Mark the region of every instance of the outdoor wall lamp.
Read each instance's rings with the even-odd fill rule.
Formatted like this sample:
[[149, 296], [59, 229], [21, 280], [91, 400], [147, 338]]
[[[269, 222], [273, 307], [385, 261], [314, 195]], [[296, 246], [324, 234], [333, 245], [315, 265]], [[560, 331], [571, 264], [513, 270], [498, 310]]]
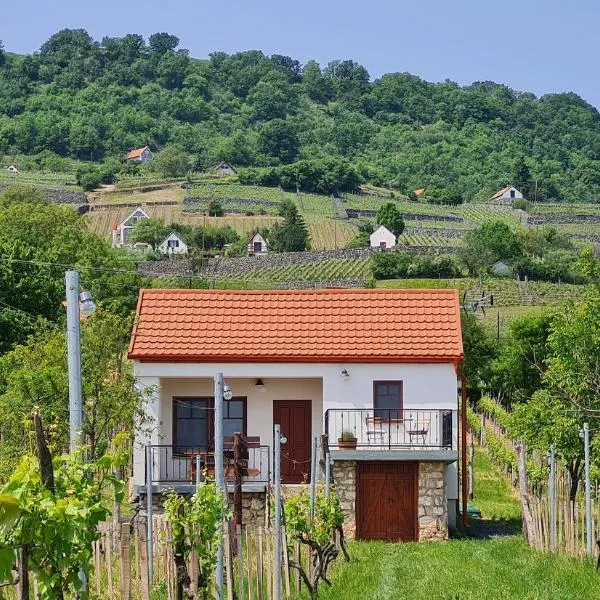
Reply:
[[231, 400], [233, 396], [233, 394], [230, 388], [227, 384], [224, 384], [223, 389], [223, 399], [227, 401]]
[[341, 373], [341, 377], [344, 379], [348, 379], [350, 376], [349, 371], [348, 373], [347, 369], [343, 369]]
[[83, 291], [79, 294], [80, 306], [80, 312], [81, 318], [86, 318], [90, 316], [94, 313], [96, 309], [96, 305], [93, 300], [91, 291]]
[[256, 380], [255, 387], [258, 391], [263, 392], [266, 390], [266, 387], [262, 379], [260, 378], [259, 378]]

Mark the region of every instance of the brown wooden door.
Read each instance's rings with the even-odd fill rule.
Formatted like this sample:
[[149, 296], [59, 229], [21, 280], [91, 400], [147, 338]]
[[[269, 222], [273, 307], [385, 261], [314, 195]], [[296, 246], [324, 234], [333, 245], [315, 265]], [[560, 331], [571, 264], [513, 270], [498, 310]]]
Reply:
[[311, 400], [274, 400], [274, 423], [281, 425], [281, 432], [287, 439], [286, 443], [281, 447], [281, 474], [283, 483], [301, 483], [305, 481], [310, 481], [311, 463]]
[[417, 492], [418, 462], [358, 462], [357, 518], [357, 538], [369, 540], [377, 539], [392, 541], [413, 541], [417, 539]]

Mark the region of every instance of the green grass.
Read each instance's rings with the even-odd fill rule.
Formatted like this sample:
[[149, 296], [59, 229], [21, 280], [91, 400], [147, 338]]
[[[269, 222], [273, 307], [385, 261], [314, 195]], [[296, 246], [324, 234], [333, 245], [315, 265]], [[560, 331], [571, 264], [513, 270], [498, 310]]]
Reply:
[[[437, 542], [396, 544], [381, 542], [351, 542], [350, 549], [353, 561], [349, 564], [339, 560], [331, 571], [332, 588], [321, 585], [320, 600], [575, 600], [600, 597], [600, 577], [591, 566], [582, 561], [540, 553], [526, 546], [518, 535], [489, 540], [466, 539]], [[507, 525], [514, 531], [520, 523], [519, 504], [510, 486], [489, 459], [484, 450], [476, 449], [476, 464], [475, 503], [482, 511], [483, 517], [501, 525]]]
[[442, 542], [399, 544], [375, 543], [353, 543], [350, 548], [354, 563], [340, 564], [333, 571], [332, 588], [321, 587], [320, 600], [547, 600], [573, 600], [593, 598], [600, 596], [600, 576], [589, 566], [577, 560], [542, 554], [528, 548], [518, 537], [502, 540], [457, 540]]
[[502, 475], [491, 461], [487, 452], [483, 449], [478, 447], [475, 451], [475, 475], [473, 504], [481, 510], [483, 520], [506, 525], [513, 533], [518, 533], [521, 529], [521, 513], [519, 501], [511, 485]]

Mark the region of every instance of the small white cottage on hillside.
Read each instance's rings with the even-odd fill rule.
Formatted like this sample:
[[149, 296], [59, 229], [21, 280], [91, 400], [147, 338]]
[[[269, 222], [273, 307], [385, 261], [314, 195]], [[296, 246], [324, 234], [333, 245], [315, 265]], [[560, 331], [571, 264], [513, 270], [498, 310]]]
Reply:
[[145, 147], [132, 150], [126, 154], [126, 160], [132, 162], [139, 162], [143, 164], [149, 164], [153, 159], [153, 154], [147, 145]]
[[225, 162], [221, 162], [215, 169], [215, 174], [220, 177], [232, 176], [237, 174], [237, 171], [229, 164]]
[[163, 254], [168, 255], [184, 255], [188, 253], [188, 246], [178, 234], [172, 231], [158, 246], [158, 251]]
[[268, 252], [268, 246], [266, 241], [258, 232], [253, 235], [248, 244], [247, 250], [248, 256], [261, 255], [266, 255]]
[[494, 202], [509, 203], [517, 199], [522, 199], [523, 195], [518, 189], [513, 186], [508, 186], [501, 189], [494, 194], [490, 200]]
[[147, 219], [150, 217], [140, 206], [122, 222], [113, 226], [112, 237], [112, 247], [127, 247], [131, 246], [130, 238], [130, 234], [133, 227], [137, 222], [143, 219]]
[[[249, 441], [242, 479], [242, 495], [261, 508], [263, 523], [273, 472], [271, 445], [275, 423], [287, 440], [282, 450], [281, 473], [283, 483], [299, 485], [310, 480], [312, 469], [311, 447], [314, 439], [325, 440], [332, 463], [332, 476], [346, 515], [346, 534], [356, 538], [411, 541], [446, 538], [457, 514], [459, 493], [457, 473], [459, 424], [457, 386], [459, 377], [466, 391], [460, 367], [463, 357], [458, 290], [394, 289], [261, 290], [143, 289], [140, 293], [135, 324], [128, 353], [139, 389], [145, 392], [149, 431], [135, 435], [133, 471], [134, 487], [142, 502], [149, 485], [156, 495], [167, 489], [192, 494], [199, 464], [210, 474], [218, 460], [231, 460], [231, 444], [215, 449], [215, 373], [223, 373], [228, 392], [220, 418], [227, 443], [237, 431]], [[467, 506], [466, 453], [463, 464], [462, 506]], [[225, 473], [227, 488], [233, 491], [234, 475], [227, 467]], [[466, 431], [466, 393], [463, 397], [462, 428]]]
[[382, 225], [375, 230], [370, 236], [370, 248], [378, 248], [382, 250], [390, 249], [395, 247], [397, 239], [395, 235], [389, 230], [384, 226]]
[[12, 173], [19, 174], [20, 172], [17, 168], [17, 167], [11, 164], [7, 167], [7, 171], [10, 173]]

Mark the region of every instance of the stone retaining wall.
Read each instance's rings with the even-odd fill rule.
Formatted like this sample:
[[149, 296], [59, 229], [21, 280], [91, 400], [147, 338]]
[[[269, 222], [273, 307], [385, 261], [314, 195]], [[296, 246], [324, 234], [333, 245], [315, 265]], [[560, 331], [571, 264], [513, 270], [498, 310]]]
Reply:
[[[266, 510], [267, 501], [266, 492], [242, 492], [242, 523], [257, 526], [265, 526]], [[153, 513], [158, 514], [162, 514], [164, 510], [164, 504], [165, 496], [161, 493], [156, 493], [152, 494]], [[143, 513], [145, 514], [146, 508], [146, 493], [139, 494], [138, 503]], [[228, 497], [229, 504], [232, 505], [233, 499], [233, 494], [229, 492]], [[184, 496], [189, 496], [192, 494], [181, 494]]]
[[336, 460], [333, 465], [332, 474], [332, 479], [342, 507], [345, 517], [343, 528], [346, 539], [354, 539], [356, 536], [356, 490], [357, 486], [356, 473], [357, 470], [356, 461], [344, 461]]
[[205, 273], [212, 275], [231, 275], [264, 269], [273, 269], [292, 265], [317, 263], [331, 260], [354, 259], [363, 259], [370, 258], [373, 253], [380, 250], [367, 248], [320, 251], [291, 252], [258, 256], [230, 258], [221, 257], [209, 259], [207, 266], [203, 269]]
[[439, 539], [446, 539], [448, 535], [448, 519], [445, 484], [445, 470], [443, 462], [420, 462], [419, 466], [418, 497], [419, 541]]

